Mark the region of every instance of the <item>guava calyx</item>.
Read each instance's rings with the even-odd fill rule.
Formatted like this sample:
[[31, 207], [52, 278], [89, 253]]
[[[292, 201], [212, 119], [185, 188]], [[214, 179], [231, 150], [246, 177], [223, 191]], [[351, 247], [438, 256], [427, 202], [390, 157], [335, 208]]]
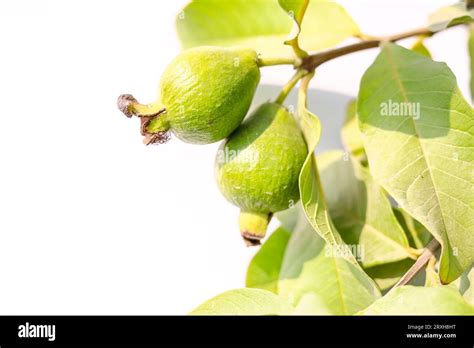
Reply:
[[166, 108], [159, 103], [154, 103], [146, 105], [141, 104], [130, 94], [124, 94], [119, 96], [117, 103], [118, 108], [126, 117], [131, 118], [135, 116], [139, 117], [141, 122], [140, 131], [142, 136], [144, 136], [143, 142], [145, 145], [166, 143], [170, 138], [169, 131], [168, 133], [169, 126], [167, 122], [163, 117], [166, 112]]
[[117, 105], [119, 109], [126, 117], [131, 118], [135, 115], [134, 114], [132, 110], [130, 110], [130, 105], [139, 102], [130, 94], [124, 94], [119, 96], [117, 101]]
[[154, 118], [155, 117], [141, 117], [140, 121], [141, 123], [140, 128], [140, 132], [143, 137], [144, 135], [143, 142], [145, 145], [158, 144], [163, 144], [169, 141], [170, 137], [170, 135], [169, 131], [161, 131], [151, 132], [147, 130], [147, 128], [150, 123]]
[[241, 235], [245, 242], [247, 246], [256, 246], [260, 245], [260, 240], [264, 238], [270, 220], [272, 215], [271, 213], [261, 213], [241, 211], [239, 218], [239, 224]]

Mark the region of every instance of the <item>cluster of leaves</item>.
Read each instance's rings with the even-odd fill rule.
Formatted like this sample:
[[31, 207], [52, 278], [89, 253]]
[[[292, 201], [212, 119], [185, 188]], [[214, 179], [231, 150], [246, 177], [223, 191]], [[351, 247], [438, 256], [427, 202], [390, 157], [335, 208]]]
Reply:
[[[320, 120], [306, 108], [306, 93], [312, 72], [302, 78], [296, 113], [310, 152], [300, 174], [301, 203], [289, 210], [278, 214], [281, 225], [268, 239], [253, 259], [248, 270], [246, 288], [226, 292], [200, 305], [192, 314], [474, 314], [474, 232], [474, 111], [459, 90], [455, 76], [446, 64], [433, 61], [421, 37], [410, 50], [393, 43], [382, 43], [379, 55], [363, 76], [357, 100], [349, 105], [346, 121], [340, 133], [347, 152], [335, 151], [314, 155], [321, 131]], [[282, 56], [294, 54], [302, 59], [308, 56], [308, 52], [328, 49], [351, 37], [364, 37], [356, 23], [339, 4], [328, 0], [193, 0], [177, 18], [177, 29], [184, 48], [203, 45], [248, 46], [265, 55]], [[440, 9], [429, 17], [429, 30], [434, 33], [456, 24], [472, 22], [473, 13], [464, 2]], [[433, 236], [442, 245], [438, 262], [433, 261], [406, 286], [392, 287], [413, 264]], [[420, 116], [380, 117], [380, 106], [389, 101], [400, 104], [411, 103], [420, 107]], [[471, 56], [471, 71], [474, 71], [474, 29], [470, 26], [469, 52]]]

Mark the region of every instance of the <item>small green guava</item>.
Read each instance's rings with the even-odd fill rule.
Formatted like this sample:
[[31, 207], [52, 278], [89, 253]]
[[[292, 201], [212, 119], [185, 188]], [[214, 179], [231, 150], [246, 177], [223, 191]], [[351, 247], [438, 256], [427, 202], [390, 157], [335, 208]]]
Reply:
[[186, 142], [196, 144], [207, 144], [222, 140], [238, 127], [247, 113], [260, 78], [260, 72], [255, 51], [247, 48], [229, 48], [205, 46], [185, 50], [177, 56], [169, 65], [163, 74], [160, 83], [158, 100], [153, 103], [146, 105], [140, 105], [132, 95], [123, 95], [119, 97], [118, 105], [122, 112], [129, 117], [134, 115], [142, 118], [142, 133], [145, 137], [144, 143], [162, 143], [168, 140], [168, 130], [172, 131], [178, 138]]
[[298, 183], [300, 171], [307, 156], [307, 149], [305, 141], [296, 121], [286, 108], [276, 103], [265, 103], [249, 116], [220, 147], [216, 157], [216, 163], [215, 167], [218, 186], [225, 197], [232, 203], [241, 209], [239, 220], [240, 229], [242, 236], [248, 245], [258, 245], [260, 240], [265, 236], [268, 223], [273, 213], [287, 209], [299, 200], [299, 188]]

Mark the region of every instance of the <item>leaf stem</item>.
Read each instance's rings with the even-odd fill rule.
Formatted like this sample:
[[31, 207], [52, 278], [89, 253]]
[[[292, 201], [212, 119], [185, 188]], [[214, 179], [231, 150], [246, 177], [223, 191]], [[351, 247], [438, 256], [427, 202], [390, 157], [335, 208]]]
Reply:
[[425, 265], [434, 255], [436, 251], [440, 246], [439, 242], [434, 238], [426, 247], [423, 252], [418, 258], [416, 262], [413, 265], [405, 274], [394, 286], [392, 290], [397, 287], [407, 284]]
[[291, 79], [289, 80], [287, 84], [284, 85], [282, 90], [278, 96], [275, 101], [275, 103], [282, 104], [284, 102], [288, 95], [300, 79], [308, 73], [307, 71], [302, 69], [298, 69]]
[[300, 86], [300, 94], [306, 96], [309, 85], [309, 84], [314, 76], [314, 72], [306, 74], [303, 78], [302, 78]]
[[[428, 28], [420, 28], [385, 37], [375, 37], [366, 35], [362, 35], [363, 40], [359, 42], [314, 54], [304, 58], [301, 64], [301, 67], [308, 71], [312, 71], [325, 62], [351, 53], [377, 47], [383, 42], [394, 42], [411, 37], [422, 36], [431, 36], [437, 33], [432, 31]], [[452, 26], [449, 28], [459, 25], [464, 23], [460, 23]]]

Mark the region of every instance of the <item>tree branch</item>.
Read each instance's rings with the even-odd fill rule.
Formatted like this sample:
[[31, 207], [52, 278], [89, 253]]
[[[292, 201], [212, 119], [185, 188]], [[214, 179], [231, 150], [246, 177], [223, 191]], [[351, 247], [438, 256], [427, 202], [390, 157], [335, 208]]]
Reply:
[[[325, 62], [333, 59], [342, 56], [355, 52], [377, 47], [383, 42], [395, 42], [404, 39], [417, 36], [431, 36], [437, 33], [425, 28], [419, 28], [390, 36], [377, 38], [373, 38], [349, 45], [336, 48], [314, 54], [304, 58], [300, 66], [302, 68], [310, 72], [312, 71]], [[451, 26], [452, 27], [463, 24], [462, 23]]]
[[422, 254], [418, 258], [416, 262], [413, 265], [405, 274], [394, 286], [392, 289], [407, 284], [425, 265], [434, 255], [436, 251], [440, 246], [439, 242], [434, 238], [426, 247]]

